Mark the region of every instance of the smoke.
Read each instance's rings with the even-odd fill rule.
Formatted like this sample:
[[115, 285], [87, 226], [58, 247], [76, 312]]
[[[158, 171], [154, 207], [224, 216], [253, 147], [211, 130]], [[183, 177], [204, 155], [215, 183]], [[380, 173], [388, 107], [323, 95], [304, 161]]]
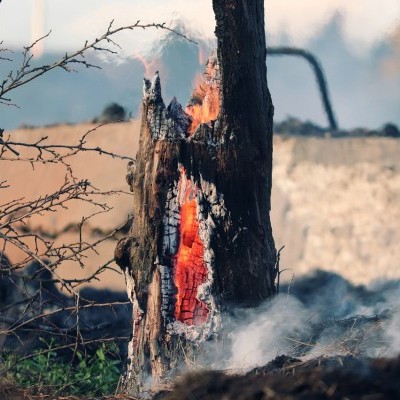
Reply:
[[390, 37], [390, 42], [389, 40], [390, 45], [385, 46], [386, 48], [380, 50], [385, 54], [381, 63], [381, 73], [390, 79], [394, 78], [399, 75], [400, 67], [400, 24], [395, 31]]
[[[148, 31], [143, 32], [147, 45], [146, 50], [141, 53], [137, 47], [126, 46], [118, 63], [103, 63], [94, 59], [93, 63], [102, 65], [103, 70], [84, 72], [72, 76], [56, 70], [53, 75], [13, 93], [13, 99], [21, 108], [14, 110], [0, 110], [3, 127], [7, 129], [16, 128], [18, 124], [39, 125], [60, 122], [76, 122], [93, 119], [109, 102], [116, 102], [122, 105], [136, 116], [141, 100], [143, 75], [158, 68], [160, 72], [164, 99], [166, 103], [175, 95], [183, 106], [190, 96], [196, 74], [201, 73], [204, 67], [199, 61], [204, 61], [206, 55], [210, 54], [215, 42], [201, 32], [198, 26], [176, 19], [172, 26], [198, 42], [198, 46], [170, 33], [158, 32], [157, 41], [152, 41]], [[337, 14], [307, 41], [296, 42], [284, 34], [267, 38], [267, 45], [287, 45], [302, 46], [314, 53], [320, 60], [325, 71], [333, 105], [340, 128], [366, 127], [375, 129], [389, 122], [400, 124], [400, 115], [397, 108], [400, 103], [400, 68], [400, 38], [399, 29], [377, 43], [368, 52], [358, 53], [344, 32], [346, 19]], [[268, 71], [268, 81], [275, 108], [275, 121], [281, 121], [291, 116], [328, 126], [313, 74], [306, 61], [290, 57], [271, 58], [267, 59]], [[14, 65], [3, 62], [0, 66], [0, 75], [4, 77]], [[59, 56], [46, 55], [40, 62], [50, 62]], [[19, 60], [15, 60], [14, 69], [18, 68]], [[31, 101], [32, 97], [37, 98], [34, 105]]]
[[295, 280], [289, 285], [282, 287], [282, 293], [271, 301], [265, 303], [256, 309], [239, 310], [229, 317], [228, 327], [229, 335], [227, 357], [214, 363], [215, 368], [248, 369], [264, 365], [279, 355], [287, 355], [304, 359], [322, 356], [344, 355], [348, 354], [369, 357], [392, 357], [400, 353], [400, 281], [375, 282], [369, 286], [355, 286], [336, 274], [318, 270], [311, 274]]
[[[400, 52], [396, 34], [388, 35], [371, 47], [370, 51], [361, 53], [356, 50], [344, 32], [344, 17], [337, 13], [329, 22], [306, 43], [301, 45], [318, 57], [325, 72], [331, 95], [331, 99], [340, 127], [347, 129], [361, 126], [372, 128], [378, 128], [387, 122], [400, 123], [398, 108], [400, 101], [400, 93], [397, 89], [400, 85], [400, 74], [396, 64], [400, 59]], [[310, 120], [323, 126], [327, 125], [315, 80], [310, 68], [304, 61], [290, 57], [271, 58], [267, 59], [268, 71], [268, 81], [275, 107], [275, 119], [279, 121], [284, 120], [290, 115], [306, 120]], [[291, 40], [285, 35], [268, 39], [269, 45], [300, 45], [295, 41]]]
[[199, 74], [203, 74], [206, 62], [212, 51], [216, 45], [215, 41], [209, 40], [199, 32], [189, 27], [185, 21], [181, 20], [176, 20], [172, 26], [174, 30], [190, 38], [194, 38], [198, 44], [192, 43], [181, 37], [171, 32], [166, 33], [162, 37], [149, 51], [149, 58], [162, 67], [160, 72], [164, 100], [167, 104], [175, 96], [181, 104], [185, 105], [189, 98], [195, 86], [195, 79]]
[[[31, 28], [32, 32], [32, 36], [31, 43], [34, 43], [45, 35], [45, 0], [32, 0], [33, 2], [32, 24]], [[42, 40], [35, 44], [32, 50], [34, 56], [39, 57], [43, 54], [44, 50], [44, 41]]]
[[395, 355], [399, 354], [400, 350], [400, 307], [397, 306], [396, 311], [393, 317], [387, 325], [386, 333], [386, 337], [389, 343], [389, 346], [385, 354], [389, 356], [391, 355]]
[[280, 354], [286, 354], [290, 353], [290, 343], [286, 341], [295, 332], [307, 332], [308, 328], [306, 322], [311, 316], [306, 308], [295, 298], [283, 296], [279, 296], [267, 304], [264, 304], [256, 310], [251, 310], [242, 320], [236, 320], [233, 324], [234, 328], [228, 336], [231, 341], [231, 355], [227, 363], [227, 367], [233, 369], [249, 368], [265, 364]]

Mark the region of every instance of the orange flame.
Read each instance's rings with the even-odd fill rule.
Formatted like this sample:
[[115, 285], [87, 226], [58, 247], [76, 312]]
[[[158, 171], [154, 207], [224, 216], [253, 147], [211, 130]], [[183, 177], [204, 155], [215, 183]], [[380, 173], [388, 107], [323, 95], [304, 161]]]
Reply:
[[144, 76], [146, 77], [150, 77], [154, 75], [157, 70], [159, 70], [157, 63], [155, 60], [151, 61], [149, 61], [143, 56], [139, 53], [134, 54], [134, 58], [140, 61], [143, 65], [145, 70], [144, 72]]
[[[204, 250], [204, 245], [199, 235], [199, 225], [196, 216], [197, 201], [190, 196], [194, 185], [187, 179], [187, 185], [185, 190], [183, 203], [180, 210], [180, 241], [178, 251], [175, 257], [175, 282], [178, 292], [176, 296], [175, 315], [176, 319], [188, 325], [199, 325], [207, 321], [208, 309], [206, 304], [197, 298], [197, 291], [199, 286], [206, 281], [207, 274], [207, 270], [203, 260]], [[185, 179], [182, 174], [180, 184]]]
[[198, 46], [198, 61], [199, 65], [205, 65], [207, 61], [206, 54], [202, 44], [200, 43]]
[[196, 87], [192, 95], [192, 98], [185, 110], [192, 118], [192, 122], [188, 130], [189, 136], [193, 134], [201, 123], [206, 123], [216, 119], [219, 113], [220, 103], [219, 76], [219, 67], [215, 58], [211, 57], [207, 63], [204, 74], [195, 78], [195, 82], [197, 83]]

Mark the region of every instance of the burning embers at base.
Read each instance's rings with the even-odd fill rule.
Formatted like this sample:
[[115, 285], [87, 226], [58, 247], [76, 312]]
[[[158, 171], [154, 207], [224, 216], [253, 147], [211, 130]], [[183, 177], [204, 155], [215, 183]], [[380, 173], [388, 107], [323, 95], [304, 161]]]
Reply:
[[[226, 212], [222, 195], [217, 192], [215, 184], [206, 180], [189, 166], [190, 161], [177, 156], [177, 167], [178, 175], [176, 181], [171, 182], [167, 193], [163, 216], [162, 246], [156, 262], [161, 278], [161, 313], [167, 330], [175, 334], [181, 334], [190, 340], [200, 340], [208, 338], [218, 331], [219, 316], [212, 292], [214, 277], [214, 254], [211, 243], [217, 219], [224, 218]], [[195, 90], [185, 110], [175, 99], [166, 107], [162, 99], [160, 79], [157, 72], [152, 81], [145, 79], [143, 104], [145, 108], [145, 119], [153, 141], [176, 142], [181, 148], [189, 145], [191, 141], [202, 141], [205, 146], [209, 146], [209, 153], [215, 152], [215, 144], [212, 140], [213, 120], [218, 117], [220, 100], [219, 87], [219, 67], [215, 55], [208, 61], [204, 77]]]
[[207, 277], [207, 270], [204, 261], [204, 245], [199, 235], [199, 225], [196, 214], [197, 207], [197, 203], [194, 192], [198, 190], [188, 181], [183, 196], [183, 203], [180, 210], [180, 219], [179, 232], [180, 238], [179, 247], [174, 262], [174, 281], [177, 291], [175, 309], [175, 318], [180, 321], [189, 325], [199, 325], [207, 321], [208, 309], [207, 304], [197, 298], [198, 287], [205, 282]]
[[218, 195], [215, 185], [200, 178], [200, 182], [195, 183], [192, 177], [187, 177], [187, 173], [181, 164], [179, 168], [180, 174], [179, 179], [168, 192], [164, 218], [164, 228], [162, 252], [165, 265], [159, 265], [162, 282], [162, 315], [168, 326], [173, 332], [185, 335], [188, 340], [199, 340], [211, 337], [217, 331], [219, 324], [219, 317], [212, 292], [212, 288], [214, 276], [214, 253], [211, 247], [211, 240], [215, 226], [215, 219], [224, 217], [226, 212], [222, 196]]
[[[174, 283], [177, 289], [175, 308], [175, 319], [189, 325], [200, 325], [206, 322], [209, 312], [207, 304], [199, 298], [199, 291], [207, 280], [207, 268], [204, 259], [205, 247], [200, 234], [198, 215], [200, 218], [202, 213], [198, 213], [198, 195], [199, 189], [191, 180], [187, 179], [185, 171], [182, 167], [178, 188], [178, 194], [180, 202], [179, 246], [174, 261]], [[187, 129], [187, 136], [191, 137], [201, 123], [208, 123], [218, 118], [220, 103], [220, 92], [219, 88], [220, 76], [216, 54], [213, 54], [208, 61], [203, 75], [197, 79], [198, 83], [187, 106], [184, 111], [191, 117], [191, 122]], [[212, 277], [212, 270], [210, 266], [210, 277]]]

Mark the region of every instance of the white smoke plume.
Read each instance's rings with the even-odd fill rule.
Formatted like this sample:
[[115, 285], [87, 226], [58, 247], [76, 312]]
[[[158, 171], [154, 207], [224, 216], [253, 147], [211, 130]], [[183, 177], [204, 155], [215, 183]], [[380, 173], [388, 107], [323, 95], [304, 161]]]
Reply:
[[226, 358], [217, 362], [214, 368], [249, 369], [264, 365], [279, 355], [287, 355], [304, 359], [323, 356], [343, 355], [347, 354], [364, 357], [392, 357], [400, 354], [400, 281], [376, 282], [366, 287], [353, 285], [338, 275], [328, 272], [316, 271], [312, 274], [295, 280], [291, 286], [282, 287], [283, 293], [272, 300], [263, 304], [256, 309], [240, 310], [230, 319], [229, 334], [229, 344]]
[[264, 304], [256, 310], [249, 311], [242, 322], [236, 321], [235, 329], [231, 332], [229, 336], [231, 340], [231, 355], [226, 366], [231, 369], [236, 369], [249, 368], [265, 364], [279, 355], [289, 353], [291, 348], [295, 343], [290, 341], [290, 336], [295, 332], [303, 332], [308, 330], [306, 322], [311, 316], [305, 307], [297, 300], [293, 298], [281, 295], [277, 297], [269, 303]]

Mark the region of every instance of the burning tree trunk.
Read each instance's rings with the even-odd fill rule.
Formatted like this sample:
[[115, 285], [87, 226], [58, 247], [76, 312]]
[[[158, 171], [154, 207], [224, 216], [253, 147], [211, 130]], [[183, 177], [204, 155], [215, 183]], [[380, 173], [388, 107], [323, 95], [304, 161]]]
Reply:
[[134, 194], [134, 222], [128, 237], [120, 241], [116, 250], [116, 260], [125, 273], [129, 294], [134, 305], [134, 323], [127, 379], [128, 390], [139, 391], [147, 374], [156, 379], [163, 378], [190, 354], [194, 354], [204, 340], [216, 337], [221, 327], [221, 312], [234, 305], [254, 306], [275, 293], [275, 266], [276, 254], [269, 217], [272, 161], [272, 123], [273, 109], [266, 81], [264, 17], [264, 0], [256, 0], [251, 2], [214, 0], [213, 5], [217, 23], [218, 52], [208, 62], [203, 80], [194, 92], [192, 99], [184, 111], [175, 98], [167, 108], [162, 101], [160, 80], [157, 73], [151, 82], [145, 79], [140, 144], [136, 164], [128, 166], [128, 181]]

